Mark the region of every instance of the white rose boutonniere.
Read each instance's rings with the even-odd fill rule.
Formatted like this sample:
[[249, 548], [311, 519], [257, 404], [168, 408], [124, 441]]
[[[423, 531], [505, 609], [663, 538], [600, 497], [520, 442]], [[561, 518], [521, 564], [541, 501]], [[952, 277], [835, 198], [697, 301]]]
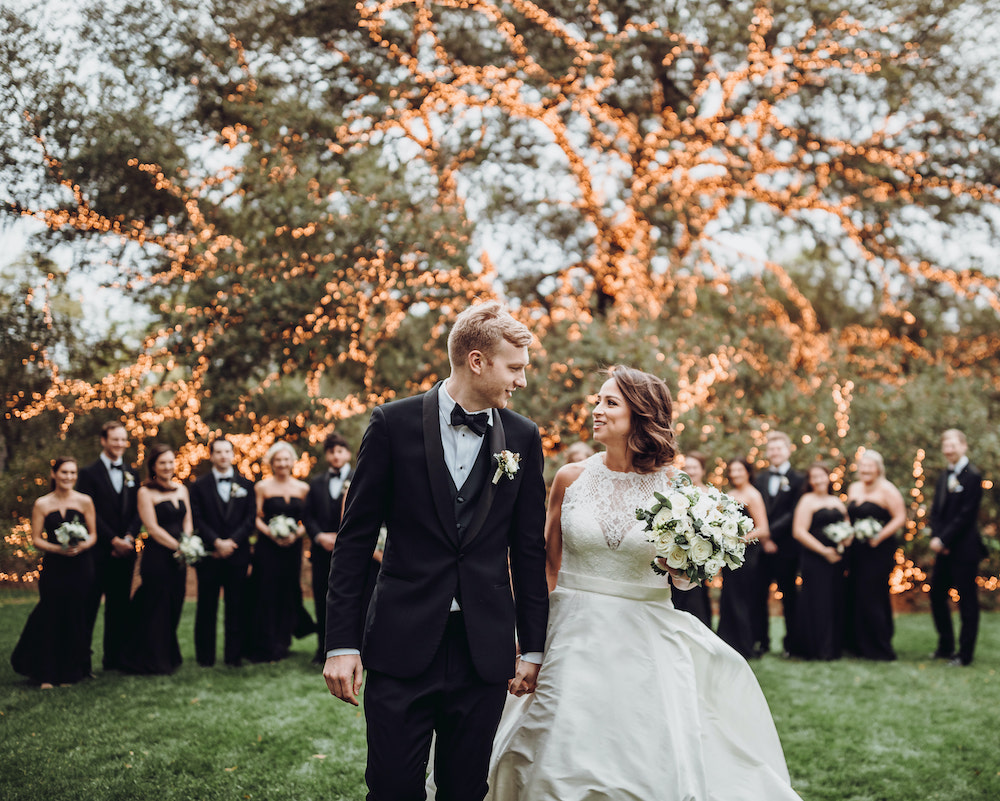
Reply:
[[785, 475], [781, 475], [779, 485], [779, 491], [783, 492], [787, 492], [790, 488], [790, 483], [788, 477]]
[[134, 488], [136, 484], [134, 475], [129, 471], [124, 471], [123, 475], [124, 477], [125, 486], [128, 488]]
[[964, 491], [964, 488], [958, 479], [957, 475], [951, 473], [949, 475], [947, 487], [949, 492], [956, 493]]
[[230, 493], [230, 499], [239, 499], [247, 496], [247, 490], [241, 485], [233, 481]]
[[513, 480], [519, 469], [520, 454], [512, 452], [508, 450], [504, 450], [499, 453], [493, 455], [499, 464], [491, 482], [496, 485], [502, 476], [506, 476], [509, 480]]

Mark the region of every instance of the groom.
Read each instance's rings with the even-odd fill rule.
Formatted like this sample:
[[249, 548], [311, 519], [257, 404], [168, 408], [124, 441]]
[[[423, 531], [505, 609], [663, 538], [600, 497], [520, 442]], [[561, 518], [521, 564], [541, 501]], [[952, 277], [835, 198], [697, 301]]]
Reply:
[[[332, 694], [356, 706], [364, 669], [368, 670], [365, 704], [368, 732], [368, 801], [408, 801], [422, 798], [432, 733], [436, 733], [434, 773], [439, 801], [481, 801], [486, 793], [489, 758], [506, 691], [521, 695], [534, 690], [544, 645], [548, 603], [545, 575], [543, 460], [538, 426], [505, 408], [514, 391], [524, 387], [531, 333], [494, 301], [471, 307], [459, 315], [448, 339], [451, 376], [424, 394], [375, 408], [359, 450], [356, 469], [334, 553], [329, 582], [324, 678]], [[369, 606], [363, 609], [366, 575], [383, 521], [389, 531], [381, 568]], [[523, 656], [515, 657], [515, 625]]]

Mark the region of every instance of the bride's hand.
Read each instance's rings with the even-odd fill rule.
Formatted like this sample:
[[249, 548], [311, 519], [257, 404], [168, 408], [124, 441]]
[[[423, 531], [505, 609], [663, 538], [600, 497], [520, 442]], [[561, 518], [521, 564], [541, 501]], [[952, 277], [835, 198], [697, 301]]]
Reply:
[[688, 590], [697, 585], [687, 575], [686, 573], [678, 569], [670, 567], [662, 557], [656, 557], [656, 562], [659, 567], [670, 575], [672, 583], [677, 590]]

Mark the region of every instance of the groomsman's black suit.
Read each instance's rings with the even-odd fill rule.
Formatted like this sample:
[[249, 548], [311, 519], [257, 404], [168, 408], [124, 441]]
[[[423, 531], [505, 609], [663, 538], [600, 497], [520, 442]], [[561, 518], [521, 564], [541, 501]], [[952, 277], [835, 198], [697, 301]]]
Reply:
[[81, 469], [79, 473], [76, 489], [92, 498], [95, 506], [97, 541], [92, 551], [95, 568], [95, 590], [88, 613], [91, 639], [103, 594], [105, 604], [102, 666], [105, 670], [121, 668], [121, 657], [129, 635], [129, 620], [128, 613], [133, 573], [136, 558], [134, 549], [128, 556], [113, 556], [111, 541], [114, 537], [136, 536], [140, 527], [136, 501], [139, 482], [134, 468], [123, 464], [122, 492], [116, 491], [105, 463], [99, 458], [95, 462]]
[[944, 471], [937, 481], [930, 515], [931, 535], [940, 539], [949, 553], [936, 554], [930, 593], [932, 613], [939, 640], [937, 654], [947, 656], [955, 652], [955, 641], [948, 592], [951, 587], [959, 593], [960, 599], [958, 604], [961, 622], [961, 628], [957, 655], [963, 664], [970, 664], [973, 658], [980, 616], [976, 579], [979, 563], [987, 554], [979, 529], [978, 518], [982, 495], [982, 474], [968, 461], [956, 477], [957, 485], [949, 489], [950, 471]]
[[[311, 481], [303, 517], [303, 523], [311, 542], [310, 557], [312, 568], [312, 585], [318, 638], [317, 655], [321, 660], [325, 655], [324, 639], [326, 630], [326, 596], [329, 583], [329, 575], [332, 553], [316, 543], [316, 535], [325, 532], [338, 532], [341, 524], [343, 489], [335, 496], [331, 496], [330, 489], [331, 470], [326, 469]], [[349, 465], [345, 465], [340, 478], [347, 482], [353, 475]], [[373, 588], [373, 576], [368, 588]], [[373, 561], [376, 571], [379, 565]]]
[[795, 609], [797, 594], [796, 581], [800, 552], [800, 548], [792, 533], [794, 510], [806, 487], [806, 474], [790, 468], [779, 483], [776, 494], [772, 496], [770, 490], [771, 471], [762, 471], [755, 478], [753, 483], [763, 497], [766, 508], [771, 539], [777, 547], [777, 553], [762, 553], [760, 565], [761, 585], [757, 608], [754, 640], [760, 642], [760, 651], [766, 653], [770, 648], [768, 602], [770, 584], [775, 581], [782, 595], [783, 614], [786, 630], [783, 646], [785, 652], [794, 653]]
[[[548, 610], [543, 533], [545, 494], [540, 436], [536, 424], [508, 410], [495, 410], [474, 468], [461, 488], [456, 488], [444, 460], [439, 415], [439, 384], [428, 393], [375, 408], [362, 442], [331, 569], [328, 597], [326, 648], [358, 648], [368, 673], [365, 697], [369, 749], [368, 770], [369, 799], [421, 798], [432, 726], [437, 732], [435, 772], [439, 799], [482, 799], [492, 739], [515, 666], [515, 625], [522, 652], [543, 651]], [[387, 525], [388, 540], [375, 590], [366, 612], [363, 600], [367, 570], [383, 520]], [[521, 454], [520, 468], [512, 480], [503, 475], [493, 484], [497, 453], [505, 449]], [[454, 598], [463, 611], [450, 612]]]
[[[210, 471], [195, 482], [190, 488], [193, 522], [196, 533], [203, 541], [208, 556], [195, 565], [198, 581], [198, 594], [195, 627], [196, 659], [201, 666], [212, 666], [216, 658], [217, 620], [220, 589], [224, 594], [224, 662], [229, 665], [237, 665], [241, 662], [244, 600], [244, 593], [251, 553], [250, 537], [253, 532], [256, 511], [253, 483], [237, 473], [233, 476], [228, 502], [221, 500], [215, 473]], [[229, 557], [223, 558], [215, 555], [214, 545], [217, 539], [231, 539], [239, 546]]]

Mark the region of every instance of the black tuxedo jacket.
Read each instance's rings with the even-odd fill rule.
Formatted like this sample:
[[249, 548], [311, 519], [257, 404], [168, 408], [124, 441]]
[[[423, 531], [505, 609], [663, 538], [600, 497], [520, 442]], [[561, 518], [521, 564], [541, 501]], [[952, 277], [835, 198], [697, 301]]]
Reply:
[[[329, 470], [324, 471], [310, 481], [310, 488], [306, 498], [303, 516], [303, 524], [311, 541], [315, 542], [316, 535], [323, 532], [338, 532], [341, 524], [342, 494], [332, 499], [329, 492]], [[345, 479], [353, 481], [354, 471], [350, 469]], [[311, 551], [315, 553], [315, 548]]]
[[987, 555], [979, 530], [978, 518], [982, 496], [982, 474], [969, 462], [957, 476], [958, 486], [951, 492], [948, 487], [948, 471], [943, 472], [937, 482], [930, 517], [932, 535], [940, 539], [955, 559], [979, 561]]
[[[503, 475], [494, 485], [492, 465], [470, 528], [459, 538], [441, 439], [438, 400], [440, 383], [427, 393], [376, 408], [362, 441], [332, 562], [327, 600], [326, 649], [359, 648], [366, 667], [401, 678], [417, 676], [429, 666], [441, 641], [453, 598], [460, 596], [471, 657], [479, 676], [486, 682], [502, 682], [513, 675], [515, 663], [515, 629], [523, 652], [543, 651], [548, 613], [544, 536], [545, 494], [541, 440], [536, 424], [508, 410], [494, 410], [488, 445], [491, 455], [506, 449], [521, 455], [520, 467], [512, 480]], [[383, 521], [387, 527], [388, 540], [376, 586], [367, 612], [362, 606], [369, 565]]]
[[239, 546], [229, 559], [236, 562], [250, 562], [250, 538], [255, 529], [254, 525], [256, 512], [253, 483], [239, 474], [234, 474], [233, 488], [240, 486], [246, 494], [241, 497], [231, 497], [226, 504], [219, 495], [215, 475], [210, 471], [193, 483], [190, 488], [193, 523], [197, 534], [202, 540], [208, 553], [213, 553], [216, 539], [233, 539]]
[[773, 499], [769, 493], [770, 472], [764, 471], [757, 475], [753, 483], [763, 497], [767, 513], [770, 536], [779, 548], [793, 541], [792, 529], [795, 508], [806, 488], [807, 478], [805, 474], [790, 468], [785, 476], [788, 482], [788, 487], [780, 487]]
[[95, 546], [105, 553], [110, 552], [112, 537], [136, 536], [141, 526], [137, 510], [138, 475], [134, 467], [126, 466], [122, 494], [116, 493], [107, 469], [99, 457], [95, 462], [83, 468], [79, 472], [76, 489], [92, 498], [95, 506], [97, 542]]

